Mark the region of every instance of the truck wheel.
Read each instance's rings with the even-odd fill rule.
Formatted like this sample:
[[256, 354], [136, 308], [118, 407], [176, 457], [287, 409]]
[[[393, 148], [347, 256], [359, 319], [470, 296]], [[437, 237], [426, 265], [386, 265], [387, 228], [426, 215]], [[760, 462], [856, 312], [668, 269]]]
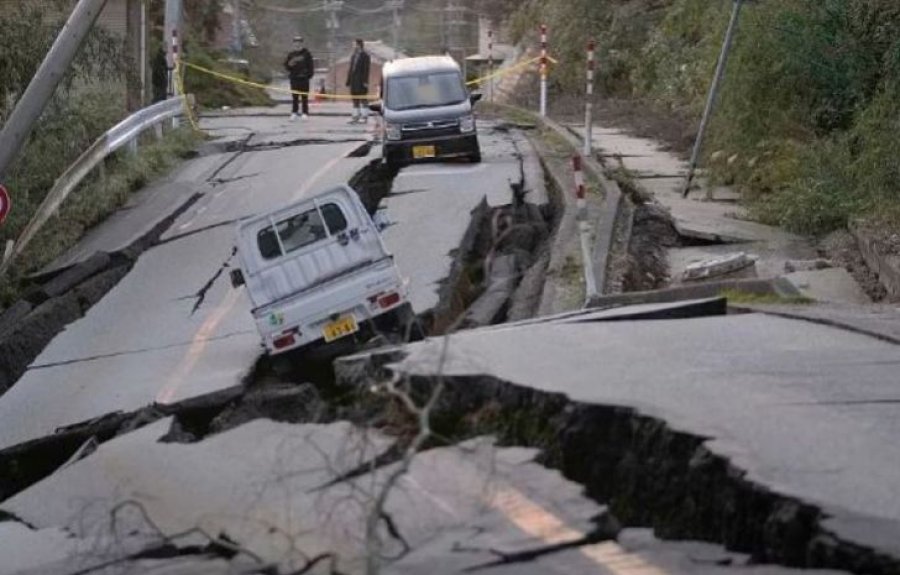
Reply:
[[425, 335], [421, 322], [412, 309], [411, 304], [405, 304], [393, 312], [393, 327], [391, 335], [395, 343], [403, 343], [417, 341], [424, 339]]

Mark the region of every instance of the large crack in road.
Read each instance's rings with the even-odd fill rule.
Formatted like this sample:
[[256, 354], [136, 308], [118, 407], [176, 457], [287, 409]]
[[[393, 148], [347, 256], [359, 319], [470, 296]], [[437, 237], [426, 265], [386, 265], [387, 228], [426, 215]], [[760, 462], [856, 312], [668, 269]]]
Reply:
[[[590, 528], [563, 542], [530, 544], [512, 551], [493, 547], [453, 547], [458, 554], [472, 553], [477, 560], [459, 571], [472, 572], [527, 563], [617, 538], [621, 526], [652, 526], [663, 537], [709, 540], [752, 555], [754, 560], [806, 567], [825, 567], [879, 575], [899, 572], [895, 560], [837, 539], [822, 526], [823, 513], [812, 506], [771, 492], [745, 479], [742, 471], [704, 447], [705, 439], [670, 429], [665, 422], [623, 408], [578, 404], [561, 395], [540, 392], [486, 377], [409, 377], [405, 391], [417, 404], [424, 405], [437, 384], [444, 387], [430, 415], [434, 428], [420, 453], [432, 454], [443, 448], [461, 449], [466, 442], [486, 436], [497, 437], [498, 445], [537, 448], [537, 461], [582, 486], [591, 499], [610, 508]], [[360, 479], [386, 472], [402, 461], [416, 434], [417, 422], [396, 398], [384, 393], [383, 382], [393, 376], [387, 365], [404, 357], [400, 350], [338, 361], [336, 375], [331, 365], [297, 359], [285, 373], [263, 356], [240, 386], [171, 404], [155, 404], [127, 413], [115, 413], [61, 429], [53, 435], [0, 451], [0, 502], [9, 499], [75, 460], [91, 457], [102, 444], [171, 418], [167, 432], [157, 440], [164, 443], [197, 444], [262, 419], [296, 425], [348, 422], [359, 428], [375, 430], [394, 441], [388, 447], [308, 489], [307, 493], [325, 492], [342, 486], [357, 490]], [[475, 210], [442, 290], [439, 305], [422, 319], [431, 335], [533, 318], [547, 261], [547, 243], [559, 218], [551, 210], [528, 203], [522, 156], [517, 150], [521, 176], [510, 184], [511, 203], [495, 208], [484, 203]], [[639, 289], [664, 277], [653, 243], [639, 238], [659, 235], [665, 220], [642, 211], [635, 228], [634, 267], [624, 289]], [[243, 551], [225, 532], [209, 538], [205, 545], [178, 546], [169, 538], [116, 561], [188, 556], [232, 559]], [[396, 173], [374, 160], [350, 180], [371, 214], [390, 193]], [[401, 547], [395, 561], [405, 558], [414, 548], [400, 521], [382, 508], [377, 515], [386, 536]], [[328, 573], [341, 573], [337, 554], [327, 551], [308, 555], [293, 572], [304, 573], [328, 563]], [[233, 257], [233, 253], [192, 297], [196, 312]], [[247, 572], [278, 573], [277, 568], [257, 566]], [[197, 231], [163, 240], [169, 243]], [[140, 509], [147, 521], [152, 523], [148, 510]]]

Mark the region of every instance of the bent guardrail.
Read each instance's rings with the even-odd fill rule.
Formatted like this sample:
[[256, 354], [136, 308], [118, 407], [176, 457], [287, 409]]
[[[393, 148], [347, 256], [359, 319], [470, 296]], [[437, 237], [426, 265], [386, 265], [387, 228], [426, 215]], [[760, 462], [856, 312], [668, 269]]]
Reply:
[[19, 255], [51, 216], [57, 211], [62, 203], [84, 178], [108, 156], [127, 145], [136, 153], [139, 135], [152, 127], [158, 127], [158, 133], [161, 137], [162, 123], [170, 119], [176, 120], [195, 104], [192, 94], [169, 99], [139, 110], [110, 129], [93, 143], [57, 180], [15, 242], [10, 241], [4, 251], [4, 258], [0, 266], [0, 278], [4, 275], [14, 259]]

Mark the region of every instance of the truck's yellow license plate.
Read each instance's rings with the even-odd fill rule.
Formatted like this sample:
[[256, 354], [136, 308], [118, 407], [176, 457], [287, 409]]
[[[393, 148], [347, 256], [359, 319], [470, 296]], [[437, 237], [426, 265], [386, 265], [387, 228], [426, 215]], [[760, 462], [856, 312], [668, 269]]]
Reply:
[[413, 157], [414, 159], [433, 158], [436, 156], [436, 150], [435, 146], [431, 145], [425, 146], [413, 146], [412, 151]]
[[323, 335], [326, 342], [330, 342], [357, 332], [360, 329], [353, 315], [347, 315], [327, 324], [323, 328]]

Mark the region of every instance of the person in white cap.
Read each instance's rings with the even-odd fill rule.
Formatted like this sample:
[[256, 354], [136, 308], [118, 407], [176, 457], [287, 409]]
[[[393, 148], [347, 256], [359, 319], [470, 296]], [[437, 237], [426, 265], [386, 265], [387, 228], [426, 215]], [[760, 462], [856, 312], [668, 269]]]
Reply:
[[[310, 52], [304, 45], [304, 40], [302, 36], [296, 36], [293, 41], [293, 48], [288, 54], [283, 65], [289, 74], [292, 93], [292, 106], [291, 121], [295, 120], [301, 110], [299, 104], [302, 99], [302, 119], [308, 118], [309, 111], [308, 98], [310, 87], [310, 80], [314, 73], [314, 61]], [[302, 91], [302, 96], [296, 93]]]

